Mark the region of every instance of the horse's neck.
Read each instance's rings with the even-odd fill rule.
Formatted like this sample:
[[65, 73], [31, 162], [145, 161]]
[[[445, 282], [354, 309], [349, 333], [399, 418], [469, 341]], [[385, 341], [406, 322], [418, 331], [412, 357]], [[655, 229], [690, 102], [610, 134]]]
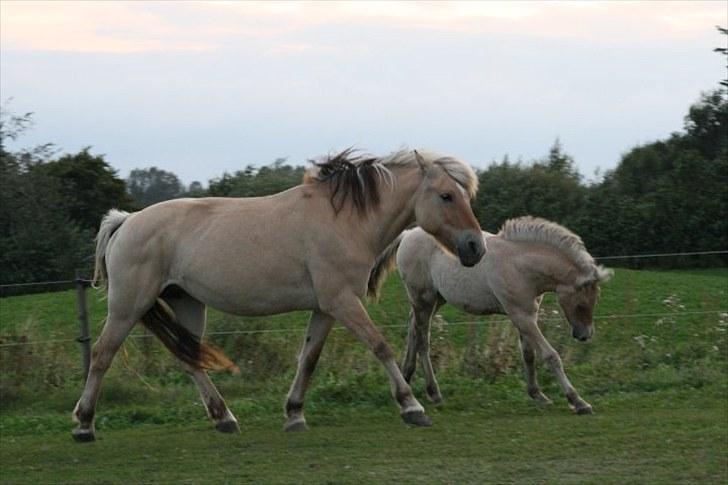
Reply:
[[527, 274], [535, 283], [539, 292], [542, 293], [556, 290], [557, 286], [562, 285], [571, 285], [575, 281], [578, 271], [573, 263], [559, 251], [543, 244], [526, 242], [517, 242], [521, 247], [522, 260], [524, 261], [520, 269]]
[[380, 193], [380, 205], [368, 215], [367, 219], [361, 222], [361, 228], [367, 241], [375, 256], [379, 255], [400, 233], [415, 222], [415, 199], [417, 191], [422, 181], [422, 174], [419, 167], [399, 167], [392, 169], [393, 181], [392, 185], [382, 182]]

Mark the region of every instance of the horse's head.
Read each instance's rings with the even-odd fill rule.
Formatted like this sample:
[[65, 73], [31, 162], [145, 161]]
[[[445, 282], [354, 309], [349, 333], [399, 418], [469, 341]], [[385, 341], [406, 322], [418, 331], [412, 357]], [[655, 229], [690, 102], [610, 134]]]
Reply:
[[444, 249], [457, 256], [463, 265], [470, 267], [478, 263], [486, 252], [485, 244], [479, 224], [473, 213], [469, 199], [474, 193], [469, 194], [464, 187], [457, 182], [453, 173], [457, 170], [463, 171], [462, 175], [474, 178], [475, 175], [470, 168], [460, 162], [454, 163], [449, 167], [437, 162], [427, 162], [415, 150], [415, 156], [423, 173], [423, 179], [416, 195], [415, 206], [415, 216], [417, 225], [434, 237]]
[[559, 285], [556, 290], [559, 303], [572, 329], [573, 338], [580, 341], [586, 341], [590, 339], [594, 332], [593, 313], [600, 294], [600, 283], [608, 280], [612, 276], [612, 271], [596, 265], [590, 275], [579, 277], [573, 285]]

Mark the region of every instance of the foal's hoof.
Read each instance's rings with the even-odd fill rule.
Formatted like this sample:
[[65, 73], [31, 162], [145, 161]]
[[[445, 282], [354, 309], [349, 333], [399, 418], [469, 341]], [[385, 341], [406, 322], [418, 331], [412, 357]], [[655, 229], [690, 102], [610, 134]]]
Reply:
[[443, 400], [442, 396], [438, 394], [439, 395], [428, 395], [428, 398], [432, 404], [437, 406], [442, 404]]
[[578, 407], [574, 409], [578, 416], [579, 415], [591, 415], [593, 414], [593, 410], [591, 405], [587, 404], [586, 405]]
[[308, 431], [308, 427], [305, 420], [295, 420], [297, 421], [287, 422], [284, 426], [284, 432], [299, 432]]
[[237, 421], [232, 420], [230, 421], [224, 421], [220, 422], [215, 425], [215, 429], [223, 433], [240, 433], [240, 429]]
[[80, 443], [87, 442], [91, 442], [95, 441], [94, 431], [89, 429], [75, 429], [72, 431], [72, 435], [75, 441]]
[[422, 411], [411, 411], [402, 413], [402, 418], [407, 425], [413, 426], [428, 427], [433, 425], [429, 417]]

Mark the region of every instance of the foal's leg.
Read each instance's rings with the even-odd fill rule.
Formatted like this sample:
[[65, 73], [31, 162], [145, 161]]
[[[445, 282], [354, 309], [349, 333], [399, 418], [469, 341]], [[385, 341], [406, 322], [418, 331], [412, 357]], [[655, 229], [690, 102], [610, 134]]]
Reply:
[[419, 299], [414, 310], [414, 315], [417, 334], [417, 350], [423, 370], [426, 383], [426, 391], [429, 398], [433, 403], [438, 404], [442, 403], [442, 396], [435, 375], [430, 356], [430, 330], [432, 317], [439, 306], [437, 295], [427, 293]]
[[408, 314], [408, 331], [406, 345], [405, 356], [402, 363], [402, 372], [403, 376], [408, 383], [411, 383], [416, 367], [417, 357], [417, 353], [419, 346], [419, 335], [414, 313], [413, 307]]
[[575, 411], [579, 414], [592, 414], [592, 409], [591, 405], [582, 399], [565, 374], [561, 358], [545, 338], [536, 324], [537, 313], [528, 314], [517, 311], [509, 311], [508, 313], [519, 330], [523, 339], [528, 341], [527, 345], [531, 348], [536, 349], [555, 375], [565, 395]]
[[[191, 376], [196, 385], [202, 401], [210, 418], [215, 423], [215, 427], [218, 431], [231, 433], [240, 431], [238, 421], [229, 409], [220, 393], [210, 379], [205, 370], [183, 363], [183, 367]], [[173, 296], [163, 295], [164, 300], [171, 308], [180, 324], [196, 336], [202, 341], [206, 324], [206, 307], [203, 303], [184, 293]]]
[[404, 378], [395, 360], [392, 350], [368, 315], [361, 302], [355, 294], [347, 292], [338, 294], [335, 299], [327, 301], [326, 312], [339, 321], [372, 351], [383, 364], [390, 378], [392, 393], [400, 408], [402, 418], [408, 424], [420, 426], [431, 426], [431, 421], [426, 415], [422, 406], [414, 396], [410, 387]]
[[286, 399], [285, 410], [287, 421], [284, 428], [285, 431], [302, 431], [307, 429], [303, 408], [305, 394], [327, 337], [335, 321], [331, 316], [315, 310], [311, 316], [303, 345], [299, 355], [297, 371]]
[[528, 342], [523, 336], [518, 336], [525, 368], [525, 375], [527, 383], [527, 391], [529, 396], [537, 402], [544, 405], [552, 404], [552, 401], [545, 395], [542, 392], [537, 381], [535, 363], [535, 352]]
[[127, 311], [109, 303], [109, 313], [101, 334], [93, 346], [90, 367], [83, 392], [72, 413], [72, 419], [79, 424], [72, 432], [74, 439], [80, 442], [86, 442], [95, 440], [94, 416], [103, 378], [111, 364], [114, 356], [132, 328], [141, 316]]

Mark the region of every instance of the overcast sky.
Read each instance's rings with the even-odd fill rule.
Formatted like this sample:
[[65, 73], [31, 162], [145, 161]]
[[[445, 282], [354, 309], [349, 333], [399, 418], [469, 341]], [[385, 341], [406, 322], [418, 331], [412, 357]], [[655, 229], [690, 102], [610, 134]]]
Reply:
[[262, 165], [284, 156], [293, 164], [352, 145], [380, 155], [404, 146], [427, 148], [456, 155], [481, 168], [505, 155], [527, 161], [544, 156], [557, 136], [582, 173], [592, 179], [595, 168], [612, 169], [630, 147], [662, 138], [679, 129], [689, 105], [726, 76], [724, 58], [711, 51], [726, 40], [714, 28], [728, 23], [726, 2], [406, 2], [301, 3], [195, 2], [18, 2], [3, 0], [0, 4], [0, 92], [5, 108], [16, 113], [34, 111], [35, 127], [11, 148], [51, 142], [70, 153], [90, 145], [126, 177], [132, 168], [155, 166], [175, 172], [184, 182], [203, 181], [251, 164]]

